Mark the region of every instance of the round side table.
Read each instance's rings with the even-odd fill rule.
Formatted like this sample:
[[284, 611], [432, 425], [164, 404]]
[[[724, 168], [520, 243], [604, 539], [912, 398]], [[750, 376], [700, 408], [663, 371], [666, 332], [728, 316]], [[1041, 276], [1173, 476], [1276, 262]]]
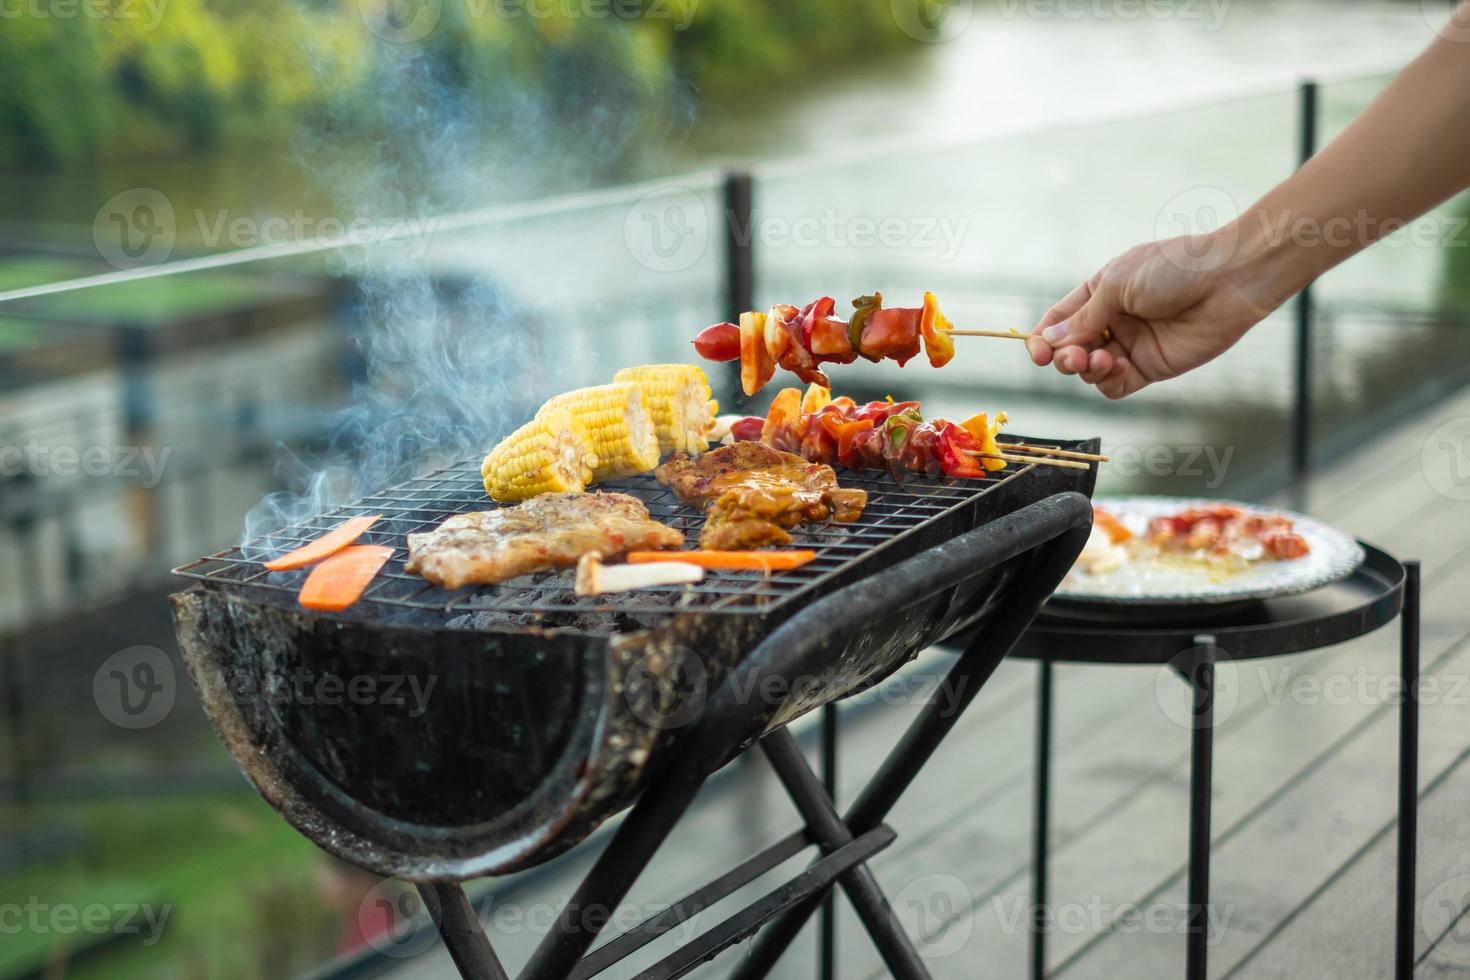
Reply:
[[[1142, 608], [1052, 600], [1043, 610], [1011, 654], [1039, 663], [1032, 891], [1035, 911], [1046, 907], [1052, 739], [1052, 675], [1055, 662], [1173, 666], [1192, 687], [1186, 980], [1205, 980], [1209, 890], [1215, 665], [1218, 659], [1241, 660], [1266, 658], [1318, 649], [1362, 636], [1383, 626], [1402, 613], [1400, 647], [1404, 692], [1400, 710], [1399, 802], [1395, 975], [1398, 980], [1412, 980], [1417, 792], [1419, 639], [1419, 563], [1401, 562], [1380, 549], [1364, 544], [1365, 561], [1350, 577], [1306, 593], [1223, 607], [1206, 605]], [[1029, 974], [1037, 980], [1045, 977], [1045, 930], [1038, 921], [1033, 924]]]

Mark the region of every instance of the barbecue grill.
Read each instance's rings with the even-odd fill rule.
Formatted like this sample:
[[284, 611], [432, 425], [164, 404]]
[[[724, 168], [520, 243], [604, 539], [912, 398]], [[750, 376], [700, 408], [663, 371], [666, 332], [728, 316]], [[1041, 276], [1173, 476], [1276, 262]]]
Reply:
[[[1024, 465], [972, 480], [838, 470], [841, 485], [866, 489], [870, 499], [859, 522], [798, 528], [795, 543], [818, 555], [808, 566], [779, 573], [711, 572], [702, 583], [590, 598], [574, 596], [570, 572], [542, 573], [491, 587], [446, 591], [404, 572], [405, 534], [429, 530], [452, 514], [489, 507], [473, 460], [368, 495], [337, 511], [178, 568], [195, 586], [172, 597], [177, 632], [203, 705], [241, 769], [270, 803], [318, 845], [366, 869], [415, 881], [465, 976], [505, 977], [457, 881], [530, 867], [578, 843], [605, 819], [639, 800], [567, 909], [614, 908], [709, 775], [758, 740], [807, 820], [806, 828], [583, 959], [598, 930], [575, 910], [565, 913], [524, 975], [532, 977], [590, 976], [809, 845], [825, 854], [788, 886], [684, 947], [655, 976], [678, 976], [786, 910], [788, 932], [836, 882], [846, 890], [897, 976], [926, 975], [863, 863], [894, 838], [881, 819], [1065, 573], [1086, 537], [1093, 472]], [[927, 646], [966, 629], [975, 637], [953, 669], [961, 701], [928, 705], [852, 812], [840, 819], [783, 727], [804, 713], [880, 681]], [[314, 538], [346, 517], [382, 514], [364, 540], [395, 547], [395, 557], [356, 606], [341, 614], [309, 613], [294, 603], [303, 572], [267, 573], [257, 560]], [[653, 516], [697, 539], [703, 518], [647, 475], [605, 486], [641, 498]], [[1096, 444], [1027, 439], [1034, 444], [1095, 451]]]

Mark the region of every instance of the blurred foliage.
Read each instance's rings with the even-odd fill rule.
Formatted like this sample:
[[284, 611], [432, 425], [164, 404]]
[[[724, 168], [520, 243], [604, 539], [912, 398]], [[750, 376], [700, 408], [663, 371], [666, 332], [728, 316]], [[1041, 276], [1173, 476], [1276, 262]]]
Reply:
[[693, 94], [734, 95], [797, 78], [837, 59], [858, 57], [905, 41], [881, 0], [444, 0], [435, 28], [415, 43], [391, 43], [372, 30], [371, 0], [105, 0], [112, 17], [25, 13], [5, 19], [0, 35], [0, 168], [15, 169], [291, 141], [306, 133], [382, 135], [387, 121], [402, 119], [381, 83], [407, 67], [459, 96], [464, 125], [496, 122], [495, 111], [532, 103], [557, 117], [618, 112], [668, 126]]

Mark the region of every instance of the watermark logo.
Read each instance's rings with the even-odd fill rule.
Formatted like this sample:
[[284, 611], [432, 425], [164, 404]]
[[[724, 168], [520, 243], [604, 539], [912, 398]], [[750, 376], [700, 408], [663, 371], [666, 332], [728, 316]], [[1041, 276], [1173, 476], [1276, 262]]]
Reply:
[[359, 933], [375, 951], [390, 958], [412, 958], [424, 953], [434, 945], [436, 936], [428, 911], [419, 892], [413, 886], [394, 879], [386, 879], [372, 888], [359, 905], [357, 919]]
[[1231, 0], [998, 0], [1001, 17], [1008, 19], [1022, 17], [1035, 20], [1050, 20], [1054, 19], [1107, 21], [1168, 20], [1201, 22], [1204, 31], [1216, 32], [1223, 26]]
[[80, 19], [140, 22], [142, 31], [153, 31], [161, 23], [168, 0], [0, 0], [0, 21], [22, 19], [67, 21]]
[[90, 904], [48, 903], [33, 894], [23, 902], [0, 902], [0, 935], [53, 935], [70, 936], [82, 933], [90, 935], [141, 936], [141, 946], [151, 947], [157, 944], [172, 912], [171, 904], [154, 905], [149, 903]]
[[974, 896], [963, 881], [953, 875], [936, 873], [918, 878], [906, 885], [894, 898], [891, 904], [909, 936], [913, 937], [921, 947], [926, 958], [944, 958], [960, 952], [969, 941], [974, 927]]
[[1463, 961], [1470, 961], [1470, 915], [1465, 914], [1470, 907], [1470, 873], [1452, 878], [1440, 884], [1427, 896], [1421, 910], [1421, 925], [1430, 941], [1435, 944], [1435, 949], [1447, 957]]
[[907, 36], [922, 43], [943, 43], [953, 40], [966, 30], [974, 16], [974, 0], [890, 0], [890, 13], [896, 25]]
[[1421, 466], [1426, 479], [1432, 488], [1447, 498], [1462, 501], [1470, 500], [1470, 416], [1462, 416], [1450, 420], [1437, 427], [1426, 440], [1421, 453]]
[[93, 223], [93, 242], [100, 256], [115, 268], [128, 269], [162, 263], [170, 257], [176, 243], [175, 213], [172, 204], [164, 194], [154, 188], [132, 188], [110, 198], [97, 213]]
[[624, 679], [624, 695], [633, 714], [650, 727], [666, 729], [681, 728], [693, 723], [703, 710], [709, 694], [709, 676], [702, 660], [694, 651], [683, 647], [675, 647], [668, 651], [652, 651], [641, 656], [633, 663]]
[[1165, 258], [1181, 269], [1194, 272], [1212, 271], [1221, 267], [1233, 256], [1238, 242], [1238, 231], [1233, 223], [1239, 215], [1239, 210], [1232, 197], [1218, 187], [1196, 187], [1175, 195], [1166, 202], [1156, 217], [1155, 233]]
[[664, 273], [682, 271], [691, 267], [702, 258], [708, 248], [711, 226], [709, 213], [700, 197], [685, 188], [666, 188], [651, 192], [638, 200], [629, 211], [624, 220], [624, 240], [629, 252], [639, 264], [652, 271]]
[[1205, 931], [1207, 945], [1216, 946], [1222, 941], [1235, 912], [1235, 905], [1205, 905], [1201, 916], [1199, 905], [1156, 903], [1141, 906], [1133, 903], [1114, 904], [1096, 895], [1083, 902], [1037, 905], [1029, 904], [1022, 899], [994, 896], [991, 903], [1001, 930], [1008, 935], [1023, 930], [1070, 935], [1095, 935], [1108, 932], [1130, 935], [1142, 933], [1157, 935], [1187, 935], [1202, 927]]
[[363, 22], [373, 34], [390, 43], [399, 44], [413, 43], [421, 40], [430, 34], [438, 24], [443, 12], [443, 0], [358, 0], [359, 13]]
[[137, 730], [152, 727], [165, 719], [171, 711], [175, 700], [177, 687], [175, 670], [167, 655], [159, 648], [141, 645], [123, 649], [108, 657], [95, 673], [92, 686], [94, 700], [101, 714], [110, 722], [124, 729]]
[[[1176, 725], [1189, 730], [1220, 725], [1234, 713], [1239, 701], [1241, 684], [1236, 666], [1218, 646], [1213, 651], [1213, 672], [1204, 669], [1208, 647], [1197, 638], [1196, 645], [1178, 654], [1160, 669], [1155, 680], [1155, 699], [1165, 716]], [[1211, 711], [1207, 714], [1199, 709], [1196, 693], [1206, 689], [1213, 692]]]
[[1428, 26], [1437, 35], [1447, 41], [1461, 44], [1470, 43], [1470, 8], [1461, 2], [1446, 3], [1446, 0], [1420, 0], [1421, 11]]
[[21, 477], [72, 479], [77, 477], [114, 478], [135, 481], [144, 489], [152, 489], [160, 485], [171, 451], [171, 447], [133, 446], [47, 446], [32, 438], [25, 446], [14, 445], [0, 446], [0, 477]]

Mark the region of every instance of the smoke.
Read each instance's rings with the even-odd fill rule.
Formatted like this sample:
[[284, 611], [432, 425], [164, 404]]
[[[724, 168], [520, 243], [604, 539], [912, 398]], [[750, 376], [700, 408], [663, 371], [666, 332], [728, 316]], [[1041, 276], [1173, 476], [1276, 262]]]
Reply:
[[[558, 47], [547, 42], [531, 23], [510, 23], [510, 39], [487, 45], [483, 25], [463, 20], [465, 8], [444, 4], [445, 19], [422, 44], [373, 43], [370, 62], [350, 96], [322, 114], [296, 153], [343, 220], [418, 221], [430, 237], [427, 248], [392, 242], [343, 249], [332, 258], [336, 272], [350, 283], [350, 314], [363, 367], [349, 407], [329, 424], [330, 436], [321, 454], [306, 458], [281, 450], [275, 471], [286, 490], [267, 495], [246, 517], [244, 535], [254, 550], [272, 547], [263, 535], [447, 462], [481, 455], [512, 426], [524, 420], [558, 380], [538, 342], [537, 296], [511, 295], [492, 269], [445, 262], [434, 231], [436, 216], [641, 175], [689, 118], [690, 101], [672, 77], [635, 76], [615, 55], [627, 25], [590, 24], [605, 35]], [[474, 236], [536, 235], [532, 222], [453, 233], [453, 253], [473, 253]], [[547, 289], [563, 289], [569, 270], [548, 269]], [[340, 52], [317, 61], [324, 71], [342, 71]], [[569, 266], [577, 243], [567, 242]]]

